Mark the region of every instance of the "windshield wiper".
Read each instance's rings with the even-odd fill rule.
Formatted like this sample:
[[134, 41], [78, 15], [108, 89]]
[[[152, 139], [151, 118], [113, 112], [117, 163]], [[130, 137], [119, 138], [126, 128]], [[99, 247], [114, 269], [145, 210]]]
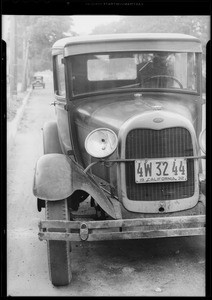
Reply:
[[139, 83], [135, 83], [135, 84], [128, 85], [117, 87], [115, 88], [118, 89], [119, 89], [131, 87], [135, 87], [141, 85], [140, 81]]
[[137, 71], [141, 72], [148, 64], [153, 62], [154, 61], [150, 60], [145, 64], [143, 65], [145, 66], [143, 66]]

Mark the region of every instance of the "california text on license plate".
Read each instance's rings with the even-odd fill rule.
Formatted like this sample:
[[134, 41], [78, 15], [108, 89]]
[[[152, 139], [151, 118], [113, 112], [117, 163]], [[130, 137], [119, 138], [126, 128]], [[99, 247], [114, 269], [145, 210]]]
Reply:
[[168, 158], [164, 159], [147, 159], [135, 160], [135, 182], [138, 183], [148, 183], [169, 182], [186, 181], [187, 179], [187, 166], [186, 159], [184, 158]]

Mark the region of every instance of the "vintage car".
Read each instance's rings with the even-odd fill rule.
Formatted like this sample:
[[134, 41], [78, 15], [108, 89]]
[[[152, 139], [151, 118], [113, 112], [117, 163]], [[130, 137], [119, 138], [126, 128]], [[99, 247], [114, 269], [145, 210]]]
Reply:
[[45, 88], [45, 84], [43, 80], [43, 76], [34, 76], [33, 79], [32, 86], [33, 90], [35, 87], [41, 87]]
[[201, 235], [205, 235], [205, 173], [202, 165], [205, 158], [205, 131], [202, 113], [205, 102], [202, 96], [201, 70], [202, 60], [202, 49], [200, 41], [196, 37], [180, 34], [116, 34], [82, 37], [72, 37], [59, 40], [52, 47], [55, 100], [51, 103], [55, 105], [56, 120], [45, 123], [43, 127], [43, 141], [44, 155], [40, 157], [36, 164], [33, 189], [39, 211], [45, 208], [45, 219], [39, 222], [39, 240], [47, 240], [47, 248], [50, 278], [53, 285], [57, 286], [70, 284], [71, 276], [71, 241], [85, 241], [155, 238]]

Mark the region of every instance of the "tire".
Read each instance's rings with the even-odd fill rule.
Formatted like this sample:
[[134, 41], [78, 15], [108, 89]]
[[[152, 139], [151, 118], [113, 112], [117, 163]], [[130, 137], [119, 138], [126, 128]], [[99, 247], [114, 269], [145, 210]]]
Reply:
[[[70, 242], [65, 241], [47, 240], [47, 253], [48, 259], [49, 273], [50, 279], [53, 285], [58, 286], [64, 286], [69, 284], [72, 276], [71, 272], [70, 249]], [[68, 212], [67, 199], [56, 201], [46, 201], [46, 220], [68, 220]], [[57, 232], [65, 232], [65, 229], [58, 229]], [[47, 230], [51, 232], [51, 229]]]

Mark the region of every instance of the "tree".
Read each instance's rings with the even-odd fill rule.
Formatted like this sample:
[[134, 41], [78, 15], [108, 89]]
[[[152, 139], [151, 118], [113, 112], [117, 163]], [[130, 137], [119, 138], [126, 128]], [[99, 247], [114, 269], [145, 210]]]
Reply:
[[71, 17], [65, 16], [41, 16], [37, 18], [37, 19], [35, 24], [30, 24], [31, 33], [30, 38], [31, 42], [30, 53], [29, 52], [30, 58], [34, 60], [34, 64], [35, 71], [49, 69], [53, 68], [52, 67], [51, 52], [51, 48], [54, 43], [59, 39], [64, 37], [68, 34], [71, 35], [75, 35], [75, 33], [71, 31], [72, 21]]
[[92, 34], [118, 33], [139, 33], [152, 33], [156, 32], [161, 33], [182, 33], [192, 35], [200, 39], [204, 47], [205, 46], [210, 37], [209, 33], [210, 27], [210, 20], [209, 16], [128, 16], [126, 17], [122, 17], [120, 21], [114, 22], [110, 24], [97, 26], [93, 31]]
[[55, 41], [68, 35], [76, 35], [71, 29], [72, 25], [72, 21], [71, 17], [67, 16], [34, 16], [16, 15], [17, 31], [16, 39], [17, 43], [17, 47], [16, 51], [17, 55], [18, 76], [17, 80], [18, 82], [22, 81], [22, 91], [26, 90], [28, 80], [30, 79], [26, 77], [32, 76], [36, 71], [41, 71], [49, 69], [51, 70], [52, 68], [51, 47]]

